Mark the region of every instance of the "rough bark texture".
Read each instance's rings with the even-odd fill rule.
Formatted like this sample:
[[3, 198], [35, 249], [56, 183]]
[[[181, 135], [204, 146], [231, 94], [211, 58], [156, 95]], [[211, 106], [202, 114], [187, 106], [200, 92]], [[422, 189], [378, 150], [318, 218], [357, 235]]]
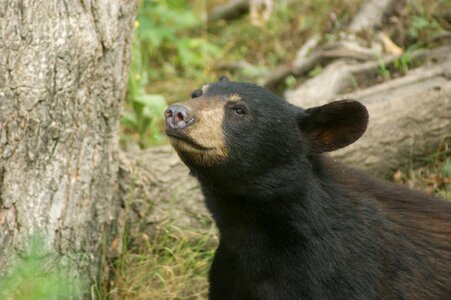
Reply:
[[[45, 236], [47, 246], [67, 258], [76, 256], [74, 274], [93, 279], [97, 277], [101, 253], [110, 250], [111, 241], [118, 232], [118, 217], [121, 211], [120, 199], [116, 198], [118, 164], [117, 160], [118, 152], [117, 132], [122, 100], [125, 94], [136, 1], [106, 0], [62, 1], [4, 0], [0, 2], [0, 271], [4, 271], [13, 253], [22, 250], [30, 234], [39, 232]], [[84, 260], [78, 261], [77, 256], [82, 256]]]

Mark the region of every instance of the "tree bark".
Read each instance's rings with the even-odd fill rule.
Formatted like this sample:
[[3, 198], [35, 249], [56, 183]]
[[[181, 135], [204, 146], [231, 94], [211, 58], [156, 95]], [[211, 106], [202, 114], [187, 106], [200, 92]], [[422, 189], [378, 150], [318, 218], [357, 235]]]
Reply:
[[[6, 0], [0, 3], [0, 272], [4, 272], [14, 253], [23, 250], [30, 235], [39, 233], [45, 236], [47, 246], [67, 259], [73, 267], [73, 275], [94, 280], [98, 275], [102, 254], [111, 254], [111, 241], [120, 234], [121, 226], [117, 223], [121, 213], [121, 201], [116, 197], [118, 165], [118, 121], [120, 116], [121, 102], [125, 95], [136, 1], [105, 0], [61, 1]], [[84, 259], [70, 259], [81, 254]]]

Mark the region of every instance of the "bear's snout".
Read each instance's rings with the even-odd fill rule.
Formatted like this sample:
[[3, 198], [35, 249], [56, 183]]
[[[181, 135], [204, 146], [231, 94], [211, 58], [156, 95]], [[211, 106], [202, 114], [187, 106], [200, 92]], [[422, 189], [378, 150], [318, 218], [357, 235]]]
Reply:
[[166, 126], [169, 129], [183, 129], [192, 123], [193, 119], [194, 119], [194, 115], [192, 111], [189, 107], [179, 104], [174, 104], [169, 106], [166, 110], [164, 114], [165, 118]]

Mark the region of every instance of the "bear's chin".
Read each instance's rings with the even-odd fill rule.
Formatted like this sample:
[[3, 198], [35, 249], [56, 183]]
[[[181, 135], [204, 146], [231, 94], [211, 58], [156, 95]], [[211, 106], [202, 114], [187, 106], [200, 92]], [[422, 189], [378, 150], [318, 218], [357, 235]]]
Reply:
[[170, 143], [176, 151], [179, 156], [185, 164], [189, 167], [213, 167], [223, 161], [227, 158], [227, 152], [225, 149], [213, 147], [205, 147], [199, 144], [192, 140], [178, 137], [169, 136]]
[[180, 141], [171, 141], [172, 145], [181, 159], [190, 169], [193, 168], [207, 167], [210, 168], [217, 166], [226, 159], [225, 154], [218, 150], [219, 149], [211, 148], [205, 150], [201, 150], [187, 143]]

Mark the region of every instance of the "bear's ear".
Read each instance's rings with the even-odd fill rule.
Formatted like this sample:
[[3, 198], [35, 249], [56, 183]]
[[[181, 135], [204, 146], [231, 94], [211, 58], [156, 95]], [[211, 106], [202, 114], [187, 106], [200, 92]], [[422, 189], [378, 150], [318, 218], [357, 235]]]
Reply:
[[298, 124], [301, 130], [307, 138], [311, 140], [316, 150], [320, 152], [325, 152], [337, 150], [351, 144], [361, 137], [367, 128], [368, 120], [368, 113], [366, 107], [354, 100], [342, 100], [329, 103], [322, 106], [311, 108], [304, 111], [298, 117]]
[[219, 77], [218, 82], [228, 82], [230, 81], [228, 77], [224, 75], [223, 75]]

